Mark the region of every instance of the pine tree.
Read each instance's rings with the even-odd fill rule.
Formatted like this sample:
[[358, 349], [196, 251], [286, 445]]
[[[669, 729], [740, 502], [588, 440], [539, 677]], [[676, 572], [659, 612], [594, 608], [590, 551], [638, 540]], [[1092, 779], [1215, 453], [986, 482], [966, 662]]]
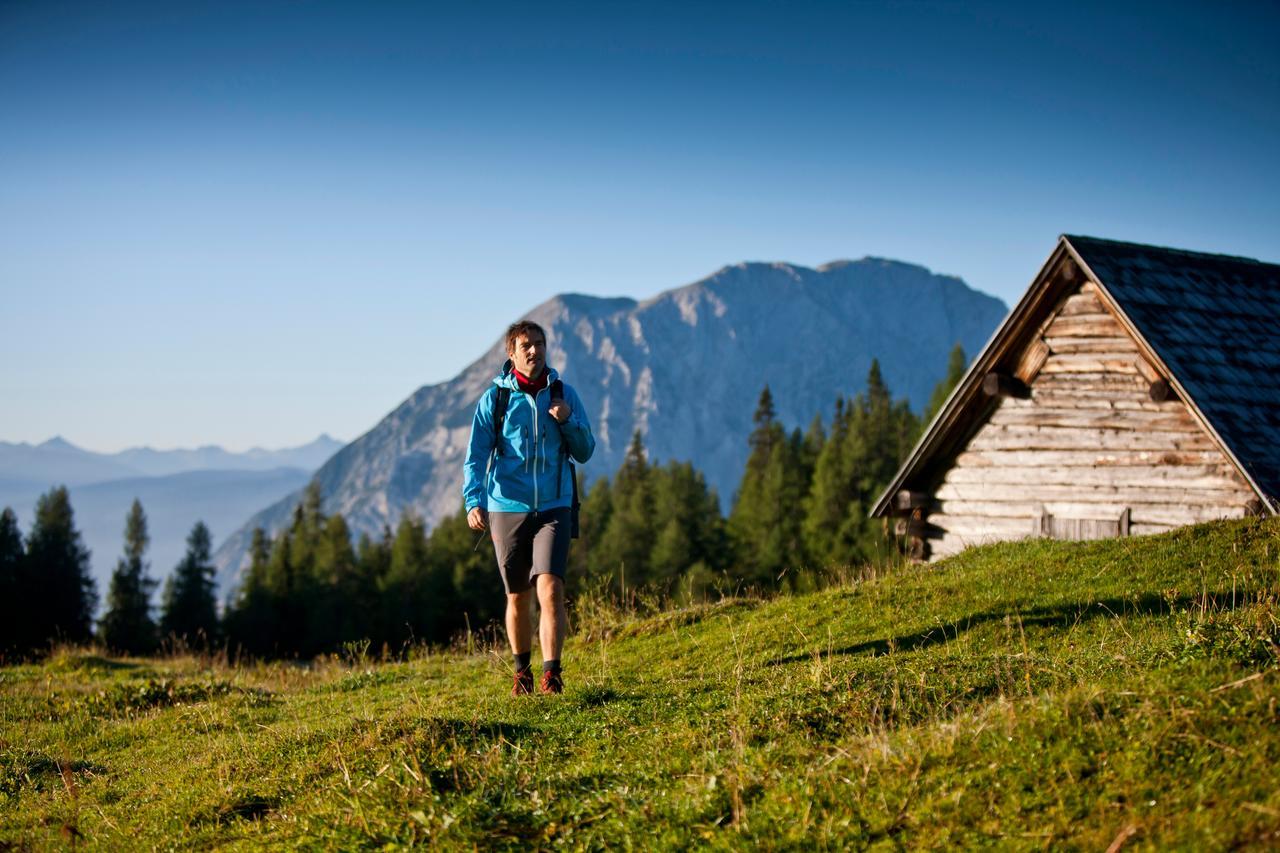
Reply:
[[214, 591], [214, 568], [211, 563], [211, 535], [205, 524], [201, 521], [196, 523], [188, 537], [186, 554], [165, 584], [160, 628], [163, 639], [206, 647], [217, 641], [218, 624]]
[[615, 590], [641, 587], [651, 582], [650, 553], [654, 540], [654, 506], [651, 471], [641, 433], [637, 430], [633, 435], [627, 454], [611, 488], [611, 504], [609, 520], [597, 550], [600, 568], [614, 577], [612, 585]]
[[967, 359], [961, 344], [957, 343], [950, 352], [946, 374], [943, 379], [939, 381], [932, 393], [922, 418], [922, 425], [927, 425], [932, 422], [945, 403], [950, 394], [964, 376], [967, 366]]
[[815, 463], [810, 492], [805, 502], [805, 519], [803, 525], [806, 552], [817, 567], [825, 567], [848, 559], [848, 549], [840, 545], [840, 532], [855, 509], [856, 493], [853, 471], [855, 457], [851, 445], [852, 406], [847, 406], [843, 398], [837, 397], [830, 434], [823, 446]]
[[150, 597], [157, 583], [148, 575], [144, 556], [149, 543], [146, 518], [139, 500], [135, 499], [126, 519], [124, 555], [120, 558], [111, 578], [107, 601], [107, 610], [99, 626], [99, 637], [108, 648], [122, 653], [139, 655], [153, 652], [157, 644], [157, 627], [151, 616]]
[[275, 628], [277, 624], [278, 604], [270, 587], [268, 575], [271, 551], [271, 543], [262, 527], [255, 527], [249, 549], [250, 563], [234, 599], [226, 614], [225, 627], [230, 648], [235, 652], [246, 652], [253, 655], [266, 655], [275, 649]]
[[30, 629], [28, 619], [28, 611], [33, 609], [34, 596], [26, 572], [26, 556], [16, 516], [7, 506], [0, 514], [0, 656], [25, 651], [30, 645]]
[[444, 614], [430, 587], [431, 573], [424, 522], [412, 513], [407, 513], [401, 518], [391, 545], [389, 566], [383, 589], [384, 621], [388, 641], [394, 646], [402, 647], [411, 642], [433, 639], [436, 624]]
[[81, 537], [74, 524], [74, 515], [66, 488], [59, 486], [40, 497], [36, 505], [35, 518], [27, 543], [27, 576], [39, 591], [39, 597], [26, 602], [30, 614], [28, 643], [33, 646], [55, 639], [82, 642], [90, 640], [92, 618], [96, 603], [96, 588], [89, 570], [89, 553], [82, 544]]
[[605, 536], [612, 513], [612, 491], [609, 479], [602, 476], [582, 496], [580, 512], [580, 538], [576, 547], [571, 548], [569, 554], [569, 567], [566, 578], [566, 593], [572, 596], [593, 587], [609, 574], [605, 563], [607, 550]]
[[465, 510], [460, 511], [442, 521], [432, 530], [428, 542], [428, 555], [434, 577], [451, 579], [453, 601], [448, 622], [450, 632], [467, 628], [479, 630], [502, 618], [505, 612], [505, 604], [494, 568], [494, 553], [490, 543], [483, 540], [477, 549], [476, 534], [467, 526]]
[[341, 514], [324, 519], [322, 528], [317, 535], [311, 581], [311, 603], [307, 610], [308, 626], [304, 655], [340, 649], [343, 644], [368, 637], [372, 621], [369, 615], [376, 609], [376, 585], [363, 583], [351, 541], [349, 528]]
[[738, 579], [757, 585], [773, 585], [786, 569], [799, 568], [803, 563], [800, 542], [801, 503], [808, 487], [804, 461], [804, 441], [798, 430], [790, 437], [776, 420], [772, 395], [767, 384], [761, 394], [753, 419], [754, 428], [749, 438], [750, 451], [728, 524], [736, 556], [736, 564], [732, 571]]

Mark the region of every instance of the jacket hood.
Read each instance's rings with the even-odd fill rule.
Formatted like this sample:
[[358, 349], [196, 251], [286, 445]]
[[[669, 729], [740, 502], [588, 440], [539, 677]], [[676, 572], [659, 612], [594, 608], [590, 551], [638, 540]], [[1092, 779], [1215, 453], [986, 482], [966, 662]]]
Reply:
[[[500, 373], [493, 379], [493, 383], [501, 387], [505, 387], [514, 390], [518, 390], [518, 383], [513, 366], [513, 363], [509, 358], [504, 364]], [[548, 366], [546, 369], [548, 376], [548, 386], [558, 380], [558, 373], [555, 369]]]

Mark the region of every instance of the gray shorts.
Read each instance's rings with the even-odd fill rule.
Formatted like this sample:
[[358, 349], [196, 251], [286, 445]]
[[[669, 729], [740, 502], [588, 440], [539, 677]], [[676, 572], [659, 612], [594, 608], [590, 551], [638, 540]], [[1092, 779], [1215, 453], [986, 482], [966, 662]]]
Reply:
[[508, 594], [525, 592], [533, 585], [535, 575], [548, 574], [564, 579], [571, 536], [571, 508], [565, 507], [530, 513], [489, 512], [489, 521], [496, 558], [505, 589]]

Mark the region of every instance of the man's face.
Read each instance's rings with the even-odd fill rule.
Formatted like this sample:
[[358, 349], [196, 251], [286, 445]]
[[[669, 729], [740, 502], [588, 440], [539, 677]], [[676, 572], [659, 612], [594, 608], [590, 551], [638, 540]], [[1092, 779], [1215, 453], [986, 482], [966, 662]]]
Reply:
[[543, 336], [535, 332], [530, 335], [523, 335], [517, 338], [513, 351], [508, 353], [516, 370], [529, 379], [537, 379], [541, 374], [545, 365], [545, 357], [546, 343]]

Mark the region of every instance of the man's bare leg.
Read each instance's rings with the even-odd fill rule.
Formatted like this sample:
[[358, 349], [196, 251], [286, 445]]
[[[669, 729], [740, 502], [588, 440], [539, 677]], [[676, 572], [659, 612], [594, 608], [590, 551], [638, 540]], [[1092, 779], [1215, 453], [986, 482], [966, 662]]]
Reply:
[[559, 660], [564, 641], [567, 621], [563, 579], [550, 574], [538, 574], [537, 579], [537, 588], [539, 604], [541, 611], [539, 635], [543, 660]]
[[506, 612], [506, 629], [511, 649], [513, 654], [527, 654], [531, 651], [532, 635], [532, 625], [531, 606], [535, 591], [531, 588], [522, 592], [508, 594]]

